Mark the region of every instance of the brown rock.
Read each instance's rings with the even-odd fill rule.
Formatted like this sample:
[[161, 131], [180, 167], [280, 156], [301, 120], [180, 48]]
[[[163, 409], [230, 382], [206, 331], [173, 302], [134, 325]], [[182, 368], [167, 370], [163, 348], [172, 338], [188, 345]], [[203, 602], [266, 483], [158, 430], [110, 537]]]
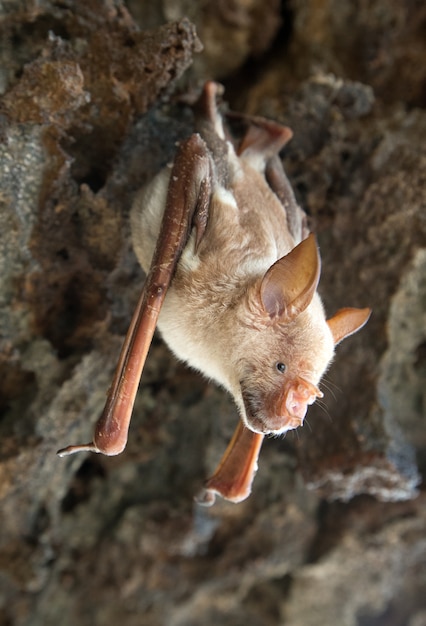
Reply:
[[[183, 88], [177, 81], [200, 48], [193, 26], [184, 18], [185, 3], [138, 3], [148, 17], [139, 28], [123, 2], [5, 2], [0, 11], [1, 104], [0, 113], [0, 624], [23, 626], [116, 624], [157, 626], [224, 625], [419, 626], [424, 623], [426, 574], [425, 507], [422, 483], [425, 470], [425, 219], [424, 10], [420, 3], [293, 3], [282, 17], [276, 3], [191, 3], [207, 50]], [[342, 306], [372, 306], [373, 315], [365, 330], [342, 345], [326, 380], [326, 408], [311, 407], [306, 428], [285, 439], [265, 441], [251, 499], [236, 506], [221, 501], [210, 510], [198, 508], [191, 499], [220, 457], [236, 422], [236, 410], [227, 396], [175, 362], [160, 340], [154, 341], [135, 409], [126, 453], [111, 460], [94, 455], [58, 460], [54, 451], [68, 443], [88, 439], [104, 401], [116, 359], [143, 277], [130, 247], [127, 213], [135, 190], [173, 157], [175, 142], [191, 132], [192, 113], [171, 94], [195, 91], [196, 82], [231, 74], [224, 97], [236, 108], [272, 117], [293, 127], [294, 138], [283, 156], [287, 173], [319, 236], [323, 261], [321, 291], [329, 314]], [[158, 27], [167, 10], [174, 8], [175, 22]]]

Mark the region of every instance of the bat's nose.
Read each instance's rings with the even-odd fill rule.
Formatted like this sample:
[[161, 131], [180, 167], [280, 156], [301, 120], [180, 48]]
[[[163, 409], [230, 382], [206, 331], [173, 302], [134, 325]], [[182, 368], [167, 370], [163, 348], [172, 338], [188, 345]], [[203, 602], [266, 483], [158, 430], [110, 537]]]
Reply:
[[323, 397], [322, 392], [313, 384], [299, 377], [298, 377], [288, 388], [284, 395], [281, 407], [281, 411], [282, 415], [286, 415], [302, 424], [309, 405], [313, 404], [318, 397]]
[[322, 392], [313, 384], [298, 376], [290, 380], [278, 396], [264, 398], [255, 396], [243, 389], [243, 399], [247, 426], [255, 432], [263, 434], [273, 433], [281, 434], [298, 427], [302, 425], [309, 405], [313, 404], [317, 398], [323, 396]]
[[282, 414], [286, 414], [300, 422], [300, 426], [302, 424], [307, 411], [308, 404], [306, 400], [301, 396], [292, 390], [290, 390], [285, 399], [285, 410], [281, 410]]

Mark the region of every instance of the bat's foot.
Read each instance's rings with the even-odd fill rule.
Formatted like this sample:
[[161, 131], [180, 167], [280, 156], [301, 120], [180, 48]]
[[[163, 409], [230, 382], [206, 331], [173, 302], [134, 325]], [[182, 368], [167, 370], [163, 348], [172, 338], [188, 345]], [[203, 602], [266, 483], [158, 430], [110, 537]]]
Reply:
[[99, 453], [100, 451], [93, 442], [88, 444], [76, 445], [71, 445], [59, 450], [56, 454], [60, 457], [64, 457], [82, 451], [86, 451]]

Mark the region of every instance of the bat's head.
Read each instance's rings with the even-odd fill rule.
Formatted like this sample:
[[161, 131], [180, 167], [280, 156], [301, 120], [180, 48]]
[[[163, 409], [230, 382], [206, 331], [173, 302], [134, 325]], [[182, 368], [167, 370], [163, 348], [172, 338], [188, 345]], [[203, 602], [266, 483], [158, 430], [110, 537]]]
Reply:
[[280, 434], [302, 425], [308, 406], [323, 395], [317, 386], [333, 357], [334, 346], [347, 336], [355, 332], [365, 324], [370, 314], [370, 309], [342, 309], [333, 318], [326, 320], [321, 301], [316, 291], [320, 273], [320, 260], [314, 236], [311, 235], [287, 255], [275, 263], [249, 292], [246, 319], [250, 332], [246, 332], [242, 345], [244, 356], [238, 359], [237, 368], [239, 389], [235, 395], [240, 406], [243, 420], [250, 429], [256, 432]]

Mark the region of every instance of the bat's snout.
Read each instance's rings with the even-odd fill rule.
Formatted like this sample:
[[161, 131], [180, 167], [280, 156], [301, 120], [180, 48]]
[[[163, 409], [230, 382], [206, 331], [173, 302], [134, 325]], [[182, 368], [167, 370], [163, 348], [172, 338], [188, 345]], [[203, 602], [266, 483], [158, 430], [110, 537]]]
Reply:
[[313, 404], [317, 398], [323, 397], [322, 392], [313, 384], [299, 377], [291, 381], [275, 400], [270, 403], [266, 401], [262, 407], [259, 401], [253, 402], [253, 396], [247, 394], [243, 394], [246, 412], [247, 426], [256, 432], [264, 434], [282, 434], [290, 430], [295, 429], [302, 425], [309, 405]]

